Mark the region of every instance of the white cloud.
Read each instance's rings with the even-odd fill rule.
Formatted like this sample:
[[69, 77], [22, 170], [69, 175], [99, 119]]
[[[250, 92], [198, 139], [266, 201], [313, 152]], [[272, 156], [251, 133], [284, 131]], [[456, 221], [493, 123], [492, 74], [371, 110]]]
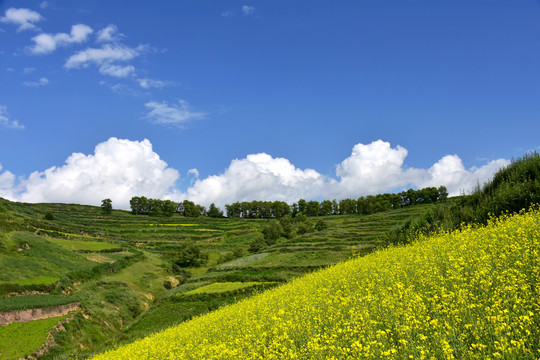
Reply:
[[187, 173], [193, 177], [191, 184], [184, 193], [174, 186], [179, 177], [178, 171], [169, 167], [152, 149], [151, 143], [147, 140], [141, 142], [112, 138], [97, 145], [93, 155], [73, 153], [62, 167], [52, 167], [42, 172], [35, 172], [15, 185], [15, 176], [9, 172], [0, 173], [0, 195], [17, 201], [36, 202], [72, 202], [99, 205], [102, 199], [111, 198], [115, 207], [127, 209], [132, 196], [143, 196], [180, 201], [186, 198], [204, 205], [215, 203], [219, 206], [237, 201], [268, 200], [279, 200], [291, 203], [304, 199], [356, 198], [362, 195], [390, 192], [404, 186], [416, 188], [445, 185], [451, 195], [457, 195], [461, 192], [470, 192], [476, 184], [488, 181], [498, 169], [510, 163], [502, 159], [492, 161], [478, 168], [466, 169], [458, 155], [446, 155], [427, 169], [405, 168], [404, 163], [408, 151], [400, 145], [394, 148], [387, 142], [378, 140], [371, 143], [355, 145], [350, 156], [336, 166], [336, 179], [327, 177], [311, 169], [299, 169], [287, 159], [273, 157], [265, 153], [251, 154], [242, 159], [233, 160], [223, 173], [200, 179], [198, 169], [190, 169]]
[[221, 14], [222, 17], [226, 17], [227, 18], [231, 17], [235, 15], [233, 11], [227, 10], [228, 11], [223, 11]]
[[200, 177], [199, 176], [199, 172], [198, 169], [194, 168], [188, 170], [188, 174], [194, 176], [196, 178]]
[[118, 74], [121, 73], [125, 74], [128, 69], [130, 73], [134, 71], [134, 67], [124, 67], [123, 73], [119, 67], [115, 68], [117, 62], [126, 62], [131, 60], [140, 55], [144, 50], [146, 46], [140, 46], [133, 48], [118, 44], [106, 44], [99, 48], [89, 48], [72, 55], [63, 66], [67, 69], [75, 69], [83, 67], [88, 67], [91, 63], [100, 66], [100, 72], [110, 75], [114, 73]]
[[168, 81], [164, 81], [155, 79], [145, 78], [140, 78], [136, 80], [138, 81], [140, 86], [145, 89], [152, 88], [162, 88], [173, 84], [172, 82]]
[[53, 52], [60, 46], [66, 46], [75, 43], [81, 43], [86, 41], [88, 37], [93, 31], [89, 26], [82, 24], [72, 25], [72, 28], [70, 34], [65, 33], [49, 34], [44, 33], [31, 38], [35, 45], [29, 49], [34, 54], [45, 54]]
[[3, 105], [0, 105], [0, 128], [4, 127], [5, 128], [16, 129], [21, 130], [25, 128], [24, 125], [18, 124], [20, 123], [16, 120], [10, 119], [7, 110], [7, 106]]
[[33, 81], [23, 82], [24, 87], [25, 86], [32, 87], [38, 87], [46, 85], [50, 82], [49, 81], [46, 77], [42, 77], [37, 81]]
[[47, 1], [42, 1], [39, 5], [39, 6], [41, 9], [45, 9], [49, 7], [50, 7], [50, 3]]
[[116, 77], [125, 78], [127, 77], [135, 71], [135, 67], [131, 65], [122, 66], [120, 65], [104, 64], [99, 68], [99, 72], [104, 75], [108, 75]]
[[155, 101], [146, 102], [145, 106], [150, 110], [144, 117], [152, 122], [157, 124], [176, 125], [182, 125], [188, 122], [205, 118], [207, 114], [202, 112], [196, 112], [191, 110], [189, 105], [186, 101], [180, 100], [178, 104], [169, 104], [165, 102], [160, 103]]
[[[149, 140], [134, 141], [111, 138], [107, 141], [99, 144], [95, 148], [94, 154], [86, 155], [79, 153], [74, 153], [66, 159], [65, 165], [58, 167], [54, 166], [42, 172], [34, 172], [26, 179], [22, 180], [15, 189], [3, 188], [3, 194], [11, 193], [9, 199], [26, 202], [61, 202], [99, 205], [103, 198], [112, 198], [113, 206], [118, 208], [129, 209], [129, 200], [134, 196], [147, 196], [153, 198], [163, 198], [169, 196], [172, 188], [179, 177], [179, 173], [168, 166], [153, 150]], [[12, 178], [3, 174], [8, 179], [3, 179], [9, 186], [9, 182]]]
[[395, 149], [391, 148], [390, 143], [378, 140], [366, 145], [362, 144], [358, 144], [354, 146], [351, 156], [345, 159], [336, 169], [336, 175], [340, 178], [339, 183], [333, 185], [334, 196], [340, 197], [347, 196], [354, 194], [373, 194], [392, 189], [406, 185], [412, 181], [414, 177], [419, 175], [417, 169], [403, 169], [404, 161], [408, 153], [406, 149], [398, 145]]
[[244, 5], [243, 4], [242, 9], [243, 14], [247, 16], [253, 14], [255, 11], [255, 7], [246, 5]]
[[404, 163], [408, 151], [400, 145], [393, 149], [388, 142], [378, 140], [368, 144], [358, 144], [354, 146], [352, 154], [336, 166], [336, 179], [326, 177], [313, 170], [308, 169], [304, 170], [295, 168], [287, 159], [279, 158], [275, 159], [265, 153], [249, 155], [244, 159], [232, 161], [224, 173], [197, 180], [187, 191], [185, 196], [197, 202], [207, 205], [212, 202], [221, 205], [237, 201], [266, 200], [282, 200], [290, 203], [295, 202], [302, 198], [306, 199], [317, 198], [327, 199], [354, 198], [365, 195], [396, 191], [400, 188], [420, 188], [430, 186], [446, 186], [451, 195], [459, 195], [460, 191], [470, 192], [478, 182], [482, 184], [490, 179], [497, 170], [510, 162], [502, 159], [493, 161], [479, 168], [466, 169], [457, 155], [446, 156], [428, 169], [405, 168]]
[[480, 185], [489, 180], [498, 169], [509, 164], [509, 161], [503, 159], [495, 160], [479, 168], [466, 169], [458, 155], [446, 155], [428, 169], [405, 168], [404, 163], [408, 151], [399, 145], [393, 149], [390, 143], [378, 140], [366, 145], [358, 143], [353, 149], [351, 156], [346, 159], [338, 166], [336, 171], [339, 181], [330, 186], [330, 194], [340, 197], [345, 197], [380, 193], [393, 191], [399, 188], [410, 187], [421, 188], [431, 186], [437, 187], [442, 185], [446, 186], [451, 196], [458, 195], [462, 192], [470, 192], [479, 183]]
[[97, 38], [97, 42], [115, 42], [119, 41], [120, 38], [124, 36], [120, 32], [119, 34], [117, 26], [113, 24], [111, 24], [106, 27], [98, 31]]
[[0, 18], [0, 22], [14, 24], [19, 26], [16, 32], [20, 32], [26, 30], [39, 30], [39, 28], [34, 24], [43, 20], [43, 17], [38, 13], [32, 10], [24, 8], [20, 8], [18, 9], [14, 8], [10, 8], [5, 12], [5, 16]]
[[[8, 171], [4, 171], [6, 172], [0, 173], [0, 197], [5, 198], [11, 198], [13, 195], [13, 191], [15, 180], [15, 175]], [[0, 163], [0, 171], [2, 170], [2, 166]]]
[[26, 74], [28, 74], [34, 71], [37, 68], [31, 67], [26, 67], [23, 69], [23, 73]]
[[301, 198], [311, 198], [319, 196], [325, 184], [325, 177], [314, 170], [310, 169], [302, 170], [297, 168], [285, 158], [276, 158], [264, 153], [248, 155], [245, 159], [234, 159], [223, 174], [210, 176], [203, 180], [198, 180], [187, 190], [187, 197], [195, 202], [207, 205], [213, 202], [220, 205], [237, 201], [267, 200], [296, 201]]
[[510, 161], [503, 159], [494, 160], [486, 164], [479, 168], [474, 167], [467, 170], [463, 164], [461, 159], [456, 155], [446, 155], [425, 172], [423, 178], [416, 183], [417, 187], [438, 186], [443, 185], [447, 187], [448, 191], [451, 196], [455, 196], [461, 193], [469, 193], [477, 185], [482, 186], [485, 182], [489, 181], [496, 171], [510, 164]]

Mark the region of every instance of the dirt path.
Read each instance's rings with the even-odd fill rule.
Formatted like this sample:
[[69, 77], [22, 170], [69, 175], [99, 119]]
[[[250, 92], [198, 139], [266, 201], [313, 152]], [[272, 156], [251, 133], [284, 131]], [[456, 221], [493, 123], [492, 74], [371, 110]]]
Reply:
[[4, 326], [16, 322], [29, 322], [29, 321], [45, 319], [54, 317], [63, 316], [71, 312], [79, 309], [79, 302], [70, 304], [52, 307], [33, 309], [22, 310], [14, 311], [0, 312], [0, 326]]

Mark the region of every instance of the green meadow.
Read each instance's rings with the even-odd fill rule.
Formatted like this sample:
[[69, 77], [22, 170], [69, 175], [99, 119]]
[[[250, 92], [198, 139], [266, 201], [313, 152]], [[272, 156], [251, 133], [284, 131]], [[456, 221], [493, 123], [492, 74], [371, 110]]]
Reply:
[[[538, 212], [495, 223], [489, 216], [518, 212], [540, 202], [540, 161], [537, 153], [518, 159], [471, 195], [450, 198], [440, 203], [399, 206], [389, 210], [384, 196], [372, 198], [383, 201], [379, 210], [338, 215], [285, 217], [272, 219], [234, 217], [228, 218], [137, 215], [118, 209], [106, 215], [100, 207], [72, 204], [24, 204], [0, 199], [0, 312], [53, 307], [77, 302], [80, 309], [68, 315], [61, 331], [52, 329], [59, 320], [49, 319], [1, 326], [1, 359], [26, 356], [36, 351], [48, 338], [54, 340], [42, 359], [86, 358], [115, 348], [124, 356], [189, 357], [184, 350], [161, 351], [170, 335], [203, 358], [261, 357], [266, 358], [352, 358], [363, 357], [426, 358], [537, 358], [540, 353], [532, 343], [537, 336], [539, 305], [537, 300], [538, 228]], [[18, 342], [23, 331], [33, 336], [33, 341]], [[267, 319], [258, 321], [254, 312], [261, 310]], [[257, 339], [245, 338], [243, 334], [253, 334]], [[297, 303], [290, 297], [301, 293]], [[144, 338], [131, 347], [122, 347]], [[8, 353], [4, 344], [12, 344]]]

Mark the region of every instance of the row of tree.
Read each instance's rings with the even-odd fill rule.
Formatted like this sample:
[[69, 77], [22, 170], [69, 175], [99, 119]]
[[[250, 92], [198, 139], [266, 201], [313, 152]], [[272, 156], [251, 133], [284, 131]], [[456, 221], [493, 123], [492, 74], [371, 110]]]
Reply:
[[225, 205], [228, 217], [257, 218], [280, 218], [286, 215], [290, 215], [295, 216], [299, 213], [309, 216], [321, 216], [355, 214], [370, 214], [382, 211], [420, 204], [436, 203], [444, 200], [449, 196], [446, 187], [440, 186], [439, 188], [429, 187], [417, 190], [410, 189], [399, 193], [388, 193], [361, 197], [357, 199], [327, 200], [320, 202], [316, 200], [307, 201], [302, 199], [291, 205], [281, 201], [263, 201], [237, 202]]
[[[355, 214], [370, 214], [382, 211], [420, 204], [435, 203], [446, 199], [448, 195], [446, 187], [442, 186], [438, 188], [428, 187], [417, 190], [410, 189], [399, 193], [388, 193], [361, 197], [357, 199], [327, 200], [320, 202], [316, 200], [307, 201], [301, 198], [297, 203], [290, 205], [282, 201], [261, 201], [237, 202], [225, 205], [228, 218], [281, 218], [287, 215], [295, 216], [300, 213], [309, 216], [321, 216]], [[223, 217], [223, 212], [213, 202], [208, 209], [187, 199], [182, 202], [174, 202], [170, 200], [154, 199], [143, 197], [133, 197], [130, 201], [132, 213], [138, 215], [171, 216], [176, 213], [188, 217], [208, 216], [213, 217]], [[108, 200], [107, 206], [110, 206], [110, 199], [105, 199], [103, 204]]]
[[170, 200], [164, 200], [148, 198], [142, 196], [140, 197], [133, 197], [130, 201], [131, 210], [134, 215], [172, 216], [174, 213], [189, 217], [197, 217], [205, 214], [206, 211], [204, 207], [188, 200], [184, 200], [183, 202], [174, 202]]

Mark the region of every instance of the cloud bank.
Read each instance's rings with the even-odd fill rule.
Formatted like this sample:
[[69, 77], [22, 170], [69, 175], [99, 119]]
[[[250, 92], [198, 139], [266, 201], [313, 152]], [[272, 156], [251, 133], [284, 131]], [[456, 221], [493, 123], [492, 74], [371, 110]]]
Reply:
[[149, 140], [135, 141], [111, 138], [95, 147], [94, 154], [86, 155], [79, 153], [71, 154], [62, 167], [52, 167], [42, 172], [35, 172], [17, 183], [14, 175], [8, 171], [0, 172], [0, 196], [22, 202], [69, 202], [98, 205], [105, 198], [111, 198], [115, 207], [128, 209], [131, 196], [143, 196], [180, 201], [186, 198], [206, 206], [213, 202], [220, 206], [237, 201], [266, 200], [279, 200], [293, 203], [302, 198], [309, 199], [357, 198], [364, 195], [398, 191], [402, 189], [445, 185], [452, 196], [471, 191], [477, 183], [483, 184], [499, 169], [509, 164], [508, 160], [500, 159], [492, 161], [481, 167], [466, 169], [458, 155], [446, 155], [427, 169], [408, 168], [404, 165], [408, 151], [399, 145], [394, 148], [387, 142], [380, 140], [367, 144], [358, 144], [354, 146], [350, 155], [336, 166], [335, 178], [325, 176], [312, 169], [299, 169], [286, 158], [275, 158], [265, 153], [251, 154], [242, 159], [234, 159], [222, 173], [199, 180], [197, 169], [191, 169], [186, 173], [196, 178], [185, 191], [180, 191], [175, 185], [180, 176], [178, 171], [169, 167], [153, 150]]
[[10, 23], [18, 26], [17, 32], [28, 30], [39, 30], [39, 28], [34, 24], [43, 20], [43, 17], [38, 13], [32, 10], [24, 8], [10, 8], [6, 11], [4, 16], [0, 18], [0, 22], [5, 23]]
[[7, 198], [24, 202], [57, 202], [99, 205], [102, 199], [111, 198], [115, 207], [128, 209], [131, 197], [136, 195], [160, 198], [167, 196], [179, 177], [178, 171], [170, 168], [152, 149], [152, 145], [148, 140], [138, 141], [122, 140], [115, 138], [111, 138], [107, 141], [99, 144], [95, 147], [94, 154], [86, 155], [79, 153], [74, 153], [66, 159], [65, 164], [60, 167], [54, 166], [41, 172], [34, 172], [26, 179], [13, 188], [5, 187], [12, 179], [11, 175], [0, 174], [0, 185], [4, 183], [4, 188], [0, 190]]
[[72, 25], [70, 34], [64, 33], [51, 34], [43, 33], [31, 38], [35, 45], [29, 49], [32, 54], [46, 54], [54, 52], [58, 47], [65, 46], [75, 43], [82, 43], [86, 41], [88, 37], [93, 31], [89, 26], [82, 24]]

